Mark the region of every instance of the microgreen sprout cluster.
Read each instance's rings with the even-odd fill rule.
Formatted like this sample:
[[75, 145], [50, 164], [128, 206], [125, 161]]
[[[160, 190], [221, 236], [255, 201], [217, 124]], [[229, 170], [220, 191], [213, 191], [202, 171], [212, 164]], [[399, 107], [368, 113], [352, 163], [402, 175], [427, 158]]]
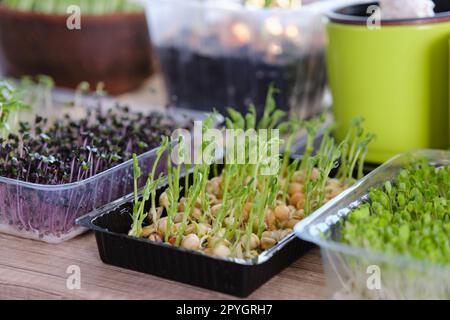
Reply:
[[[0, 231], [56, 242], [81, 232], [75, 227], [75, 219], [97, 207], [104, 205], [132, 191], [133, 184], [129, 180], [132, 175], [131, 165], [116, 166], [132, 158], [133, 154], [146, 154], [139, 158], [142, 172], [148, 173], [152, 168], [153, 150], [160, 145], [161, 136], [168, 136], [181, 125], [190, 127], [189, 121], [178, 123], [168, 115], [156, 112], [141, 113], [131, 111], [128, 107], [117, 105], [109, 109], [104, 107], [102, 86], [98, 86], [95, 99], [96, 107], [89, 105], [83, 97], [84, 92], [89, 89], [86, 83], [80, 84], [73, 102], [64, 107], [53, 105], [53, 82], [49, 77], [39, 76], [37, 80], [26, 78], [13, 86], [3, 83], [0, 90], [4, 132], [4, 136], [0, 141]], [[33, 108], [12, 121], [13, 113], [26, 107], [21, 101], [29, 101]], [[145, 179], [136, 182], [136, 188], [144, 185]], [[154, 174], [164, 169], [154, 167]], [[29, 185], [21, 182], [26, 182], [40, 185]], [[32, 119], [32, 121], [18, 121], [23, 119]], [[50, 116], [45, 118], [42, 114]]]
[[[157, 185], [160, 178], [150, 174], [141, 198], [136, 190], [131, 224], [129, 235], [205, 253], [213, 256], [246, 259], [255, 258], [262, 252], [274, 246], [282, 239], [291, 233], [295, 224], [326, 202], [340, 193], [353, 182], [348, 171], [363, 159], [365, 148], [373, 136], [362, 134], [362, 121], [355, 121], [346, 140], [338, 145], [327, 132], [317, 153], [313, 155], [313, 144], [319, 128], [324, 122], [323, 116], [308, 121], [295, 119], [284, 121], [286, 114], [277, 109], [273, 97], [274, 89], [270, 88], [267, 97], [265, 110], [261, 120], [257, 122], [255, 108], [251, 107], [245, 116], [234, 110], [229, 108], [229, 117], [225, 120], [227, 129], [243, 130], [278, 129], [287, 140], [281, 140], [277, 135], [269, 135], [268, 139], [257, 141], [258, 148], [254, 149], [249, 138], [245, 140], [243, 148], [233, 145], [232, 150], [226, 149], [226, 153], [237, 153], [245, 150], [246, 161], [242, 164], [232, 162], [219, 165], [216, 161], [211, 164], [206, 162], [196, 165], [192, 168], [179, 162], [173, 165], [168, 157], [167, 185], [159, 190]], [[306, 150], [303, 159], [291, 160], [291, 146], [294, 138], [303, 127], [308, 135]], [[269, 164], [269, 151], [271, 144], [285, 144], [285, 151], [281, 154], [276, 154], [276, 159], [280, 164], [277, 171], [269, 175], [263, 173]], [[330, 179], [330, 172], [337, 167], [340, 159], [343, 163], [344, 172], [339, 173], [342, 179]], [[180, 137], [177, 150], [179, 159], [184, 157], [184, 138]], [[202, 152], [211, 152], [212, 140], [204, 139], [202, 146]], [[176, 151], [164, 140], [161, 146], [171, 155]], [[256, 163], [249, 161], [253, 151], [259, 153], [261, 160]], [[211, 118], [202, 123], [204, 133], [211, 127]], [[149, 205], [148, 200], [154, 198], [158, 191], [160, 195], [158, 205], [153, 200]], [[136, 162], [135, 169], [135, 181], [141, 176]], [[191, 173], [182, 178], [182, 173], [190, 169]]]
[[[52, 104], [54, 82], [49, 76], [41, 75], [34, 79], [26, 76], [14, 86], [7, 82], [0, 82], [0, 126], [3, 132], [3, 138], [0, 138], [0, 176], [33, 183], [55, 185], [80, 181], [93, 176], [131, 158], [133, 153], [139, 154], [157, 147], [161, 136], [169, 136], [177, 126], [173, 119], [157, 112], [144, 114], [130, 111], [128, 107], [118, 106], [105, 111], [100, 100], [97, 108], [87, 108], [86, 116], [80, 119], [72, 119], [68, 112], [62, 119], [51, 121], [37, 114], [33, 122], [18, 122], [17, 128], [11, 129], [9, 124], [12, 113], [22, 109], [31, 108], [24, 101], [40, 106], [39, 112], [50, 114], [54, 108]], [[90, 89], [88, 83], [83, 82], [77, 88], [72, 106], [80, 108], [83, 104], [83, 95]], [[102, 84], [98, 84], [95, 95], [100, 98], [104, 93]]]
[[450, 260], [450, 166], [436, 167], [428, 164], [426, 160], [421, 161], [415, 160], [403, 169], [393, 181], [386, 181], [383, 187], [370, 189], [368, 201], [352, 211], [344, 225], [342, 232], [342, 237], [345, 242], [353, 246], [365, 248], [389, 254], [400, 254], [434, 263], [449, 264]]

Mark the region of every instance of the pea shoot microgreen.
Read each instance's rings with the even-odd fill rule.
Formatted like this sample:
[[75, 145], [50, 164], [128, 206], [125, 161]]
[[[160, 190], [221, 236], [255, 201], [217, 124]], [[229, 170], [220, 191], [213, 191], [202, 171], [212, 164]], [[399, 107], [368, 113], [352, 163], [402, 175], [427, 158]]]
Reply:
[[[213, 141], [206, 138], [201, 142], [201, 154], [212, 161], [181, 167], [179, 162], [175, 165], [168, 160], [167, 181], [159, 200], [159, 205], [165, 209], [166, 215], [150, 222], [149, 230], [154, 230], [151, 234], [145, 233], [144, 237], [151, 239], [216, 256], [249, 259], [254, 258], [263, 251], [273, 246], [284, 237], [289, 234], [296, 223], [342, 191], [351, 184], [355, 167], [364, 156], [371, 136], [365, 134], [359, 121], [345, 141], [338, 145], [328, 132], [324, 137], [317, 153], [313, 155], [315, 139], [325, 119], [324, 115], [308, 120], [292, 119], [286, 120], [286, 113], [277, 109], [273, 95], [278, 91], [271, 85], [268, 91], [265, 109], [260, 121], [257, 121], [255, 108], [250, 106], [248, 113], [244, 115], [229, 107], [225, 124], [227, 129], [258, 132], [259, 129], [278, 129], [286, 139], [280, 138], [274, 134], [258, 135], [247, 137], [239, 143], [231, 143], [231, 150], [226, 150], [225, 162], [220, 171], [214, 158], [212, 150], [217, 147]], [[291, 149], [294, 141], [301, 129], [306, 129], [307, 135], [306, 151], [301, 159], [291, 160]], [[338, 161], [344, 162], [346, 168], [342, 180], [334, 180], [330, 178], [331, 171], [336, 168]], [[275, 145], [284, 145], [283, 154], [278, 153], [274, 155], [269, 152]], [[244, 163], [228, 161], [230, 155], [237, 156], [243, 153]], [[204, 135], [212, 125], [208, 118], [202, 129]], [[184, 192], [180, 192], [183, 171], [191, 174], [184, 177]], [[278, 165], [273, 172], [268, 170], [275, 161]], [[258, 161], [254, 162], [249, 160], [256, 154]], [[173, 151], [169, 145], [169, 159]], [[164, 224], [164, 231], [157, 226]], [[341, 151], [344, 147], [348, 149], [347, 153]]]

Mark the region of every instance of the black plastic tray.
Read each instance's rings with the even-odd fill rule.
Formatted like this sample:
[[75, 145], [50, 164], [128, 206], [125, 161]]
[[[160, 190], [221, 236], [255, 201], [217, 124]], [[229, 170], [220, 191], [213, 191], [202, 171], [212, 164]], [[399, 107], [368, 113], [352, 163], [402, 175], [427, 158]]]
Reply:
[[[127, 235], [132, 222], [131, 214], [133, 203], [133, 195], [130, 194], [90, 213], [78, 219], [77, 224], [94, 230], [101, 259], [104, 263], [177, 281], [225, 293], [241, 297], [246, 297], [255, 290], [308, 251], [313, 245], [298, 238], [293, 233], [281, 240], [278, 244], [251, 260], [213, 257], [200, 252], [192, 251], [162, 243], [153, 242], [147, 239], [138, 239]], [[158, 189], [157, 198], [166, 188], [165, 184]]]

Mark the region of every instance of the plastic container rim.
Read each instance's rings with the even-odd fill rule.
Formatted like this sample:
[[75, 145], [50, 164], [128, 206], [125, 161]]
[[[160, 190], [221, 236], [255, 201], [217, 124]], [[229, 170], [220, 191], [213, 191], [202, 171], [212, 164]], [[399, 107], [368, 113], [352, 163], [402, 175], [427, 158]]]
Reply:
[[[113, 232], [105, 228], [100, 227], [94, 224], [94, 220], [108, 213], [114, 209], [133, 200], [134, 196], [134, 192], [127, 195], [92, 211], [76, 219], [75, 224], [98, 232], [120, 237], [126, 239], [134, 240], [152, 245], [163, 247], [172, 250], [179, 250], [201, 256], [217, 260], [226, 261], [242, 265], [249, 266], [259, 265], [264, 263], [271, 259], [275, 253], [282, 249], [288, 243], [296, 238], [294, 230], [281, 240], [273, 247], [264, 251], [256, 257], [252, 259], [226, 258], [210, 256], [198, 251], [185, 249], [180, 247], [176, 247], [162, 242], [155, 242], [148, 239], [138, 238], [132, 237], [127, 234], [117, 233], [119, 232]], [[167, 179], [165, 177], [158, 188], [159, 189], [165, 188], [167, 184]], [[139, 188], [139, 196], [141, 196], [143, 188]], [[189, 173], [193, 172], [192, 167]]]

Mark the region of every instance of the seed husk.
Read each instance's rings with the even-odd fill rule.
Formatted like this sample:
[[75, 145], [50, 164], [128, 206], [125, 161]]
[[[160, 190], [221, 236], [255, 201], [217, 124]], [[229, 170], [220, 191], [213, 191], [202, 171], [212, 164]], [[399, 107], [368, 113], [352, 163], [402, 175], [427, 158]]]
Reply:
[[304, 194], [299, 192], [292, 195], [289, 199], [289, 204], [297, 207], [297, 204], [302, 200], [304, 200]]
[[298, 222], [300, 222], [300, 220], [296, 219], [290, 219], [286, 225], [284, 225], [288, 228], [293, 229]]
[[272, 238], [264, 237], [261, 240], [261, 241], [260, 245], [263, 250], [266, 250], [272, 248], [277, 242], [278, 241]]
[[213, 249], [213, 253], [215, 256], [222, 257], [229, 257], [231, 253], [230, 249], [226, 246], [223, 244], [219, 244]]
[[291, 183], [289, 186], [289, 191], [288, 189], [289, 195], [292, 195], [297, 193], [301, 193], [303, 190], [303, 186], [299, 183]]
[[168, 196], [166, 192], [164, 192], [160, 195], [159, 200], [159, 202], [160, 206], [161, 206], [167, 209], [168, 207], [169, 209], [169, 200]]
[[162, 238], [159, 234], [155, 233], [153, 233], [149, 235], [148, 239], [155, 242], [162, 242]]
[[289, 219], [289, 212], [290, 214], [289, 208], [285, 205], [275, 207], [275, 217], [280, 221], [285, 221]]
[[[250, 249], [253, 249], [251, 250], [258, 248], [260, 245], [260, 240], [256, 234], [252, 233], [251, 236], [250, 245]], [[247, 235], [243, 235], [241, 239], [241, 243], [243, 244], [244, 248], [248, 240], [247, 237]]]

